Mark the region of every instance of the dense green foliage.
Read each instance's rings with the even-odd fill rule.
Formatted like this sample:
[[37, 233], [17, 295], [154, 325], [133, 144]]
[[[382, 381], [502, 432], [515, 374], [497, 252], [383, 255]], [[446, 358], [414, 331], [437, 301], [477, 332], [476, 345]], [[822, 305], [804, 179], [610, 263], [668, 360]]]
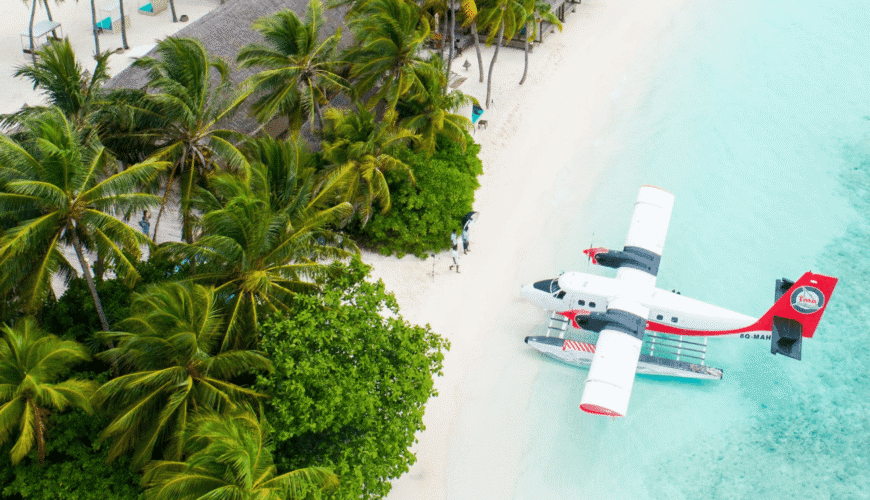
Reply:
[[[469, 98], [448, 88], [444, 61], [421, 53], [436, 12], [447, 12], [447, 3], [394, 0], [353, 0], [346, 20], [357, 41], [339, 54], [340, 33], [320, 36], [326, 17], [320, 0], [311, 0], [303, 19], [287, 10], [255, 23], [267, 43], [243, 48], [238, 61], [261, 71], [234, 89], [229, 66], [194, 39], [170, 37], [157, 43], [158, 58], [142, 57], [133, 65], [148, 72], [146, 88], [105, 90], [108, 54], [99, 57], [92, 77], [77, 63], [69, 42], [51, 44], [18, 73], [48, 95], [49, 103], [0, 118], [17, 129], [0, 137], [0, 321], [5, 324], [0, 352], [0, 451], [12, 459], [0, 462], [0, 495], [4, 498], [72, 499], [381, 498], [416, 459], [410, 451], [448, 343], [429, 329], [405, 323], [382, 283], [366, 282], [368, 270], [362, 262], [335, 263], [359, 253], [352, 236], [386, 253], [417, 254], [443, 248], [470, 208], [482, 169], [466, 118], [455, 113]], [[222, 127], [248, 97], [253, 117], [264, 124], [276, 116], [288, 119], [291, 140], [247, 137]], [[183, 242], [170, 241], [158, 230], [167, 205], [180, 209]], [[129, 222], [159, 205], [155, 221], [146, 235]], [[54, 293], [58, 278], [70, 278], [60, 299]], [[330, 107], [339, 97], [350, 101], [343, 111]]]
[[415, 439], [415, 433], [423, 428], [422, 418], [425, 402], [434, 394], [433, 377], [440, 373], [444, 350], [449, 348], [449, 343], [426, 327], [410, 325], [399, 316], [396, 301], [385, 289], [382, 282], [372, 283], [365, 280], [368, 270], [357, 258], [328, 282], [321, 296], [296, 296], [293, 311], [269, 319], [261, 329], [261, 347], [274, 362], [275, 372], [268, 377], [260, 377], [256, 387], [272, 396], [266, 406], [266, 413], [274, 428], [275, 454], [279, 467], [288, 470], [315, 465], [330, 466], [341, 478], [337, 499], [380, 498], [390, 490], [389, 480], [405, 473], [416, 458], [408, 449]]
[[27, 317], [18, 320], [14, 326], [3, 325], [0, 329], [3, 338], [0, 342], [0, 446], [13, 439], [15, 443], [10, 452], [11, 462], [16, 465], [35, 448], [40, 461], [45, 459], [45, 437], [51, 410], [62, 411], [68, 408], [79, 408], [91, 414], [92, 408], [90, 400], [97, 385], [93, 381], [66, 377], [73, 366], [90, 358], [90, 353], [78, 342], [61, 339], [41, 329], [33, 318]]
[[477, 156], [480, 148], [466, 133], [468, 146], [463, 150], [462, 145], [440, 138], [436, 153], [430, 159], [422, 152], [403, 151], [399, 156], [412, 168], [417, 182], [415, 187], [399, 176], [389, 177], [393, 208], [389, 213], [375, 215], [370, 222], [361, 232], [366, 244], [377, 248], [384, 254], [396, 253], [400, 256], [410, 253], [422, 258], [428, 251], [448, 249], [450, 242], [448, 237], [452, 230], [461, 230], [462, 217], [471, 210], [475, 191], [479, 185], [477, 175], [482, 174], [482, 164]]
[[156, 461], [149, 463], [143, 479], [148, 485], [145, 495], [146, 500], [291, 500], [315, 497], [322, 491], [330, 491], [338, 485], [338, 478], [329, 470], [318, 467], [296, 470], [278, 475], [270, 449], [268, 424], [248, 409], [235, 411], [228, 415], [219, 415], [208, 412], [200, 413], [190, 425], [189, 436], [184, 445], [187, 461]]
[[263, 395], [233, 382], [244, 374], [270, 371], [271, 363], [260, 352], [244, 350], [219, 350], [226, 331], [221, 306], [212, 288], [183, 282], [154, 285], [133, 298], [130, 317], [118, 324], [118, 331], [100, 333], [98, 337], [117, 346], [99, 354], [103, 360], [116, 362], [126, 373], [115, 377], [102, 386], [94, 396], [96, 402], [106, 405], [115, 418], [100, 437], [113, 439], [108, 458], [113, 459], [129, 450], [133, 450], [133, 467], [142, 468], [151, 459], [155, 449], [162, 449], [164, 457], [169, 460], [181, 459], [189, 419], [198, 411], [207, 410], [222, 412], [233, 410], [242, 402], [252, 402]]
[[[50, 500], [136, 500], [141, 493], [140, 476], [130, 470], [128, 461], [124, 459], [106, 464], [106, 448], [94, 444], [99, 434], [108, 423], [106, 419], [86, 415], [80, 411], [70, 411], [52, 415], [48, 426], [45, 461], [41, 466], [34, 456], [26, 459], [13, 468], [8, 461], [0, 461], [0, 496], [7, 499]], [[0, 450], [0, 454], [7, 456], [11, 443]]]

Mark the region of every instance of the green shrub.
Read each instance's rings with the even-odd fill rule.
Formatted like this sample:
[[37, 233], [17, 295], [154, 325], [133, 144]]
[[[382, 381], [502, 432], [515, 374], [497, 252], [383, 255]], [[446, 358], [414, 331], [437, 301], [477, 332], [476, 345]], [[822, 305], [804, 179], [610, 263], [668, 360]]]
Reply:
[[318, 295], [295, 295], [292, 310], [270, 318], [261, 327], [260, 347], [273, 361], [275, 372], [258, 377], [257, 389], [269, 394], [270, 398], [265, 404], [267, 418], [273, 428], [274, 455], [280, 473], [309, 466], [327, 466], [339, 475], [341, 485], [333, 498], [342, 500], [383, 498], [390, 490], [390, 480], [408, 471], [415, 458], [409, 447], [415, 442], [415, 433], [424, 428], [422, 418], [426, 401], [435, 394], [433, 378], [441, 372], [444, 351], [449, 348], [449, 343], [428, 328], [410, 324], [401, 317], [394, 297], [384, 289], [383, 282], [372, 283], [366, 280], [369, 269], [356, 257], [349, 265], [333, 264], [335, 272]]
[[429, 159], [424, 152], [404, 151], [398, 156], [411, 167], [417, 182], [415, 187], [403, 175], [388, 175], [392, 205], [391, 210], [386, 214], [376, 213], [368, 224], [360, 232], [362, 245], [374, 247], [384, 255], [396, 254], [400, 257], [408, 253], [424, 258], [427, 252], [447, 249], [450, 245], [449, 235], [454, 230], [461, 230], [462, 219], [472, 208], [475, 190], [480, 186], [476, 176], [482, 173], [482, 164], [477, 155], [481, 147], [466, 133], [467, 146], [464, 152], [459, 144], [439, 138], [436, 153]]

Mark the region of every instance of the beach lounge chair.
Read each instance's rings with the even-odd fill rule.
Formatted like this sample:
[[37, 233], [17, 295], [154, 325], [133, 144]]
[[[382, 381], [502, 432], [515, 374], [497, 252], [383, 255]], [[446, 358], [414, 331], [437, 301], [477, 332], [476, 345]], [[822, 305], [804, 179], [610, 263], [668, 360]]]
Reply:
[[138, 11], [141, 14], [150, 16], [154, 16], [166, 9], [168, 6], [168, 0], [140, 0]]
[[[41, 46], [47, 43], [49, 39], [61, 40], [63, 37], [63, 31], [60, 22], [44, 20], [35, 23], [33, 27], [34, 49], [39, 50]], [[25, 28], [25, 30], [20, 34], [23, 53], [30, 54], [29, 28]]]
[[[119, 2], [111, 2], [102, 5], [99, 9], [99, 20], [97, 23], [97, 28], [108, 33], [119, 33], [121, 29], [121, 16]], [[126, 28], [130, 28], [130, 17], [126, 10], [123, 21]]]

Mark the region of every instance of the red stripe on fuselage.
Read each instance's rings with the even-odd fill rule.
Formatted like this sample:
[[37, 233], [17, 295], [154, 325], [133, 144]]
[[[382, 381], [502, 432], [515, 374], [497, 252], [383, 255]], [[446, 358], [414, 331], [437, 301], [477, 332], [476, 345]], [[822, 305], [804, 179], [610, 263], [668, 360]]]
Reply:
[[749, 332], [764, 331], [769, 331], [769, 329], [764, 329], [760, 324], [760, 320], [744, 328], [728, 330], [693, 330], [681, 328], [667, 324], [659, 323], [648, 321], [646, 325], [646, 330], [661, 333], [688, 336], [713, 336], [730, 335]]

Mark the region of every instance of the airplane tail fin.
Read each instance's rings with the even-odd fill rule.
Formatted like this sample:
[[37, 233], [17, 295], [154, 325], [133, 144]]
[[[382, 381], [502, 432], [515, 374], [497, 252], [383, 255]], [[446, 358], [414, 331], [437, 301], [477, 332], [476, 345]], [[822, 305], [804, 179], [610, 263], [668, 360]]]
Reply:
[[758, 327], [771, 331], [771, 353], [780, 354], [800, 360], [801, 354], [801, 341], [803, 337], [812, 338], [837, 283], [837, 278], [807, 272], [793, 284], [786, 280], [777, 280], [776, 299], [774, 304], [758, 321]]

